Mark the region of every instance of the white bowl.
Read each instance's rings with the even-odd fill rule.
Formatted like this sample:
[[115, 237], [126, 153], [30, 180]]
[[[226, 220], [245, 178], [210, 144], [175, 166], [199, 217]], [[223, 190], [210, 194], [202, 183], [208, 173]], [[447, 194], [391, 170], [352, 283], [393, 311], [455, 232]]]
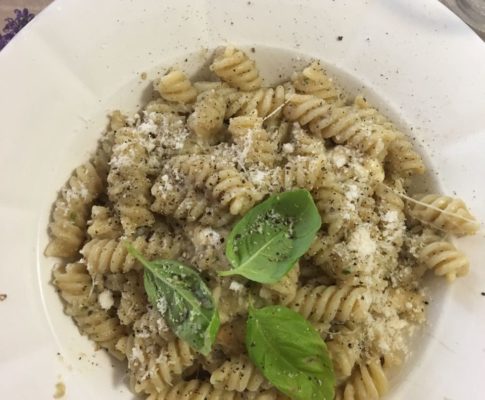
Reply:
[[[363, 91], [384, 113], [397, 120], [420, 143], [443, 191], [464, 198], [480, 221], [485, 221], [485, 161], [485, 44], [438, 1], [357, 0], [349, 1], [231, 0], [130, 1], [126, 0], [81, 1], [65, 0], [55, 2], [34, 20], [0, 54], [0, 177], [0, 204], [2, 264], [0, 268], [0, 292], [9, 295], [0, 305], [0, 399], [52, 398], [56, 382], [64, 382], [68, 399], [132, 399], [123, 379], [124, 370], [101, 352], [94, 352], [93, 345], [79, 334], [73, 323], [63, 314], [60, 300], [49, 282], [53, 262], [43, 256], [50, 205], [72, 169], [88, 157], [107, 121], [106, 114], [113, 109], [134, 110], [142, 104], [149, 91], [149, 80], [175, 62], [192, 74], [204, 63], [214, 47], [228, 43], [256, 49], [255, 56], [267, 81], [278, 80], [275, 71], [284, 75], [308, 56], [322, 59], [351, 92]], [[471, 274], [450, 286], [435, 280], [427, 325], [405, 370], [394, 379], [395, 387], [388, 397], [399, 399], [479, 399], [485, 397], [485, 301], [485, 270], [481, 264], [484, 244], [483, 231], [478, 236], [459, 240], [459, 246], [471, 257]], [[147, 81], [140, 78], [142, 71], [148, 74]]]

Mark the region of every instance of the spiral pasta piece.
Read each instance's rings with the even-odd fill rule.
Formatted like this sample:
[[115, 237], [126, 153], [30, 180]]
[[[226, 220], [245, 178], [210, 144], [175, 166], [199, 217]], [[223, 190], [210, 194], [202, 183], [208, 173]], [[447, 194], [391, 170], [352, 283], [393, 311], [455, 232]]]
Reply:
[[[89, 270], [93, 273], [101, 273], [110, 272], [114, 273], [123, 272], [125, 273], [131, 270], [140, 270], [143, 268], [139, 263], [128, 251], [125, 242], [114, 239], [93, 239], [85, 244], [80, 253], [85, 257]], [[139, 236], [132, 245], [139, 251], [143, 251], [147, 247], [147, 242], [145, 238]]]
[[[93, 155], [91, 159], [91, 163], [94, 167], [98, 175], [102, 182], [103, 186], [103, 193], [105, 190], [107, 177], [109, 169], [109, 162], [111, 158], [112, 154], [112, 149], [114, 142], [114, 137], [116, 133], [116, 129], [113, 128], [113, 125], [117, 125], [112, 122], [112, 116], [110, 116], [110, 123], [109, 128], [101, 137], [98, 142], [96, 150]], [[120, 123], [127, 124], [124, 121], [124, 116], [122, 116], [122, 122]]]
[[109, 127], [111, 131], [117, 131], [117, 130], [128, 126], [128, 117], [125, 115], [119, 110], [114, 110], [109, 116]]
[[231, 118], [228, 130], [235, 143], [242, 148], [242, 157], [246, 163], [261, 163], [267, 166], [271, 166], [275, 163], [277, 150], [277, 144], [271, 140], [269, 133], [262, 127], [263, 122], [262, 118], [258, 117], [255, 111], [249, 115]]
[[296, 295], [298, 287], [298, 281], [300, 268], [298, 262], [290, 271], [277, 282], [272, 284], [266, 284], [261, 287], [260, 292], [260, 296], [265, 299], [272, 303], [280, 303], [284, 305], [291, 303], [294, 299]]
[[336, 237], [323, 234], [322, 232], [318, 232], [304, 257], [305, 258], [311, 261], [313, 265], [324, 268], [331, 262], [332, 258], [332, 254], [331, 252], [336, 243]]
[[157, 90], [163, 99], [168, 101], [181, 103], [184, 104], [193, 102], [197, 96], [197, 92], [185, 74], [179, 70], [174, 70], [169, 72], [154, 84], [155, 90]]
[[287, 97], [288, 103], [284, 108], [284, 115], [286, 119], [292, 122], [297, 122], [302, 126], [309, 126], [310, 131], [314, 134], [317, 134], [332, 123], [335, 118], [334, 112], [331, 106], [322, 99], [312, 95], [293, 94]]
[[450, 282], [454, 281], [457, 277], [465, 276], [469, 270], [469, 262], [466, 256], [451, 243], [444, 241], [439, 241], [437, 242], [433, 242], [427, 245], [421, 250], [419, 259], [422, 262], [438, 276], [444, 276]]
[[198, 97], [194, 107], [194, 111], [188, 118], [187, 123], [190, 129], [198, 136], [205, 139], [209, 139], [214, 138], [217, 133], [222, 129], [226, 110], [226, 102], [223, 96], [217, 91], [211, 90], [202, 93]]
[[107, 350], [118, 359], [122, 360], [125, 356], [116, 350], [116, 344], [120, 338], [124, 336], [125, 332], [119, 321], [116, 317], [112, 317], [105, 311], [98, 307], [87, 310], [79, 310], [75, 308], [66, 307], [65, 313], [73, 317], [82, 333], [86, 335], [92, 340]]
[[212, 204], [205, 195], [184, 182], [176, 180], [168, 173], [162, 173], [157, 179], [152, 187], [151, 192], [154, 198], [154, 201], [151, 206], [151, 210], [160, 214], [173, 217], [179, 220], [190, 222], [198, 222], [203, 225], [217, 227], [226, 225], [232, 221], [234, 217], [222, 206]]
[[[222, 324], [227, 323], [234, 319], [247, 314], [249, 305], [248, 301], [246, 296], [238, 295], [240, 296], [234, 296], [230, 284], [226, 281], [221, 282], [216, 282], [218, 283], [212, 287], [212, 294], [218, 310], [220, 319]], [[246, 289], [241, 284], [240, 293], [244, 293]]]
[[297, 156], [287, 156], [287, 162], [283, 168], [276, 168], [273, 174], [274, 179], [278, 186], [283, 190], [290, 190], [296, 188], [303, 188], [310, 191], [319, 186], [321, 178], [326, 169], [326, 160], [325, 156], [321, 155], [317, 157], [307, 156]]
[[289, 93], [291, 93], [290, 89], [282, 85], [279, 85], [273, 88], [261, 88], [257, 90], [249, 92], [242, 92], [232, 88], [220, 88], [219, 92], [223, 95], [226, 100], [227, 106], [225, 118], [236, 116], [248, 115], [257, 111], [257, 116], [264, 118], [270, 116], [276, 119], [282, 114], [281, 106], [285, 103], [285, 96]]
[[231, 391], [243, 392], [247, 390], [252, 392], [257, 391], [268, 385], [265, 381], [264, 377], [260, 373], [247, 357], [243, 356], [240, 356], [225, 362], [222, 366], [212, 372], [210, 380], [211, 384], [216, 388]]
[[171, 387], [159, 394], [151, 394], [146, 400], [242, 400], [242, 396], [238, 393], [215, 388], [210, 384], [206, 382], [198, 380], [193, 380], [189, 381], [182, 381]]
[[292, 78], [293, 85], [298, 92], [315, 96], [324, 100], [328, 103], [335, 103], [339, 104], [343, 103], [343, 99], [344, 97], [341, 89], [337, 87], [332, 78], [331, 79], [318, 61], [313, 61], [310, 65], [305, 68], [299, 73], [295, 73]]
[[479, 224], [471, 214], [462, 200], [455, 198], [434, 194], [424, 194], [413, 197], [417, 202], [408, 201], [408, 210], [410, 215], [423, 223], [434, 227], [443, 231], [458, 235], [468, 235], [476, 233], [479, 228]]
[[405, 289], [399, 287], [397, 288], [389, 288], [386, 292], [388, 295], [391, 303], [399, 316], [403, 316], [412, 321], [420, 323], [425, 322], [425, 298], [422, 293]]
[[229, 233], [227, 229], [215, 229], [210, 227], [206, 227], [196, 224], [191, 224], [184, 227], [186, 237], [190, 238], [194, 248], [194, 255], [191, 260], [191, 264], [195, 266], [200, 270], [213, 270], [215, 266], [230, 268], [225, 254], [224, 248], [221, 247], [221, 243], [224, 243]]
[[320, 181], [317, 187], [313, 190], [312, 194], [317, 207], [320, 212], [322, 218], [322, 222], [327, 225], [328, 235], [337, 235], [342, 229], [347, 221], [351, 221], [355, 222], [355, 218], [357, 215], [356, 199], [351, 198], [347, 195], [354, 192], [345, 191], [345, 186], [341, 185], [335, 177], [327, 175], [325, 179]]
[[352, 374], [349, 381], [344, 384], [343, 388], [338, 390], [335, 399], [338, 400], [379, 400], [388, 390], [389, 383], [381, 363], [378, 359], [366, 364], [359, 364]]
[[187, 103], [169, 102], [163, 99], [157, 98], [158, 99], [151, 100], [146, 106], [144, 110], [147, 114], [154, 114], [154, 113], [167, 116], [165, 115], [173, 114], [178, 116], [182, 115], [189, 114], [193, 111], [193, 103]]
[[132, 128], [123, 128], [118, 130], [115, 139], [112, 158], [110, 162], [111, 168], [108, 177], [108, 193], [110, 200], [114, 202], [119, 212], [122, 225], [124, 230], [130, 235], [139, 227], [152, 225], [154, 222], [154, 218], [148, 207], [150, 203], [150, 181], [147, 175], [149, 170], [147, 149], [140, 134]]
[[195, 355], [193, 351], [185, 341], [176, 338], [175, 340], [168, 343], [162, 350], [157, 358], [149, 357], [149, 361], [148, 370], [151, 371], [150, 376], [151, 383], [156, 387], [166, 387], [172, 384], [176, 378], [180, 376], [186, 368], [192, 365], [195, 359]]
[[146, 311], [133, 325], [133, 332], [135, 336], [143, 340], [147, 338], [161, 346], [165, 346], [166, 343], [173, 341], [177, 338], [168, 327], [159, 311], [153, 308], [148, 307]]
[[79, 263], [70, 263], [65, 266], [54, 269], [53, 274], [55, 286], [59, 289], [62, 298], [71, 306], [86, 307], [95, 303], [96, 301], [96, 296], [92, 288], [92, 279], [88, 272], [85, 264]]
[[126, 356], [128, 363], [128, 373], [130, 389], [136, 394], [145, 393], [157, 393], [164, 390], [166, 385], [165, 382], [162, 387], [157, 387], [156, 384], [151, 382], [150, 377], [150, 371], [148, 370], [149, 354], [158, 354], [159, 346], [151, 340], [151, 337], [142, 338], [132, 334], [119, 340], [116, 345], [116, 348]]
[[[132, 270], [142, 270], [141, 264], [128, 252], [125, 241], [116, 239], [92, 239], [86, 243], [81, 252], [87, 262], [90, 272], [95, 273], [105, 273], [109, 272], [113, 273], [128, 272]], [[131, 244], [136, 250], [150, 258], [158, 257], [170, 259], [181, 257], [185, 253], [190, 252], [190, 242], [179, 233], [170, 232], [167, 228], [163, 228], [157, 231], [148, 239], [142, 236], [137, 237]]]
[[197, 155], [195, 156], [181, 156], [173, 157], [170, 161], [171, 165], [180, 173], [184, 175], [188, 181], [196, 187], [210, 190], [214, 198], [218, 200], [223, 206], [228, 206], [230, 213], [234, 215], [243, 214], [257, 202], [261, 199], [262, 195], [257, 192], [252, 184], [245, 179], [242, 174], [238, 171], [229, 163], [222, 161], [216, 160], [209, 156]]
[[313, 322], [329, 322], [335, 320], [342, 322], [351, 321], [362, 321], [366, 316], [371, 303], [371, 299], [367, 289], [360, 287], [345, 286], [341, 287], [333, 286], [320, 286], [314, 287], [308, 286], [304, 286], [297, 290], [295, 298], [288, 306], [302, 315], [306, 318]]
[[127, 337], [117, 343], [118, 350], [124, 353], [128, 360], [130, 383], [132, 390], [136, 393], [160, 393], [166, 390], [171, 384], [181, 380], [181, 376], [185, 369], [191, 365], [193, 360], [193, 356], [190, 349], [185, 343], [181, 349], [177, 344], [178, 339], [174, 339], [168, 342], [160, 339], [156, 334], [151, 335], [144, 331], [139, 331], [139, 324], [135, 324], [134, 334]]
[[75, 169], [73, 173], [64, 187], [61, 191], [59, 198], [55, 203], [52, 213], [52, 219], [48, 227], [50, 238], [49, 243], [45, 251], [45, 256], [70, 257], [75, 256], [86, 236], [84, 231], [87, 223], [89, 210], [94, 199], [100, 195], [102, 191], [102, 181], [95, 168], [92, 163], [88, 162]]
[[121, 224], [117, 216], [113, 214], [109, 208], [101, 206], [93, 206], [91, 212], [91, 219], [88, 223], [87, 233], [91, 238], [104, 239], [112, 239], [120, 237], [122, 234], [122, 229]]
[[125, 357], [115, 347], [117, 342], [124, 334], [124, 330], [116, 317], [112, 317], [105, 311], [101, 308], [97, 302], [97, 297], [92, 289], [92, 281], [85, 264], [75, 263], [54, 270], [54, 284], [59, 290], [60, 295], [65, 302], [64, 312], [73, 318], [78, 326], [81, 332], [119, 359]]
[[292, 95], [285, 107], [285, 117], [291, 121], [297, 121], [303, 126], [308, 126], [311, 132], [324, 138], [331, 138], [336, 144], [343, 144], [357, 149], [373, 157], [383, 159], [387, 152], [387, 148], [397, 135], [389, 123], [376, 110], [357, 100], [353, 106], [333, 107], [323, 100], [311, 95]]
[[117, 314], [121, 324], [129, 326], [133, 325], [136, 321], [140, 319], [146, 311], [148, 303], [147, 295], [146, 294], [143, 283], [142, 274], [123, 274], [128, 276], [128, 278], [122, 287], [121, 294], [117, 311]]
[[353, 106], [346, 107], [338, 109], [335, 113], [335, 119], [332, 124], [321, 133], [324, 137], [331, 138], [338, 144], [344, 144], [357, 149], [364, 153], [381, 160], [385, 157], [389, 145], [395, 138], [397, 134], [393, 127], [387, 121], [387, 120], [374, 109], [370, 107], [364, 102], [364, 105], [360, 105], [357, 97]]
[[303, 156], [310, 156], [317, 157], [322, 155], [326, 153], [325, 145], [324, 142], [321, 138], [313, 136], [308, 133], [297, 123], [293, 123], [291, 129], [291, 143], [293, 148], [290, 147], [292, 154]]
[[240, 50], [238, 50], [233, 47], [226, 47], [214, 60], [210, 67], [211, 70], [220, 78], [231, 86], [244, 91], [250, 91], [260, 89], [262, 81], [254, 61], [250, 60], [247, 55]]
[[399, 194], [404, 191], [400, 182], [396, 182], [396, 184], [391, 187], [384, 183], [378, 184], [375, 189], [375, 196], [378, 200], [378, 204], [379, 208], [383, 213], [390, 212], [394, 212], [403, 217], [405, 205], [404, 202]]
[[391, 142], [388, 149], [388, 153], [385, 160], [388, 167], [391, 172], [396, 173], [402, 176], [406, 177], [423, 174], [426, 170], [424, 163], [421, 157], [414, 149], [412, 143], [407, 140], [404, 135], [400, 135], [395, 140]]
[[[380, 219], [379, 224], [383, 239], [386, 243], [386, 245], [402, 247], [406, 228], [405, 225], [405, 212], [404, 214], [405, 205], [400, 195], [404, 190], [401, 181], [396, 181], [391, 187], [384, 183], [380, 183], [376, 186], [374, 196], [376, 199], [376, 206], [378, 207]], [[393, 253], [388, 250], [389, 255]]]
[[332, 361], [337, 382], [342, 382], [351, 375], [353, 369], [360, 356], [360, 350], [357, 344], [350, 342], [346, 343], [341, 340], [334, 340], [326, 343], [329, 354]]
[[[246, 318], [242, 317], [235, 318], [221, 326], [217, 334], [216, 342], [223, 350], [225, 355], [232, 356], [239, 356], [245, 352]], [[220, 367], [222, 363], [215, 368], [212, 371]]]

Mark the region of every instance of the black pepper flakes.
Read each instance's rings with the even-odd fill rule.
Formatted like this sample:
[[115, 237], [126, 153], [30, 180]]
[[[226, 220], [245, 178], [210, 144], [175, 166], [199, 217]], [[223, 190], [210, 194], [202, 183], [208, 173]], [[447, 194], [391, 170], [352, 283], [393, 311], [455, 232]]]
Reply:
[[338, 41], [342, 41], [343, 40], [343, 36], [338, 36], [337, 39]]
[[0, 293], [0, 301], [3, 301], [7, 299], [7, 294], [3, 293]]

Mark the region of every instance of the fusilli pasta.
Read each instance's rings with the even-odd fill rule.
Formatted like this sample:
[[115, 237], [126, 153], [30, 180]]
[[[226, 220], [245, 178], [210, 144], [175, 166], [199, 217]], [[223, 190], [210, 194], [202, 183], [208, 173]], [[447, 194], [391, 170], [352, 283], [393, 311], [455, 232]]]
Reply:
[[196, 187], [203, 189], [208, 189], [217, 200], [223, 205], [229, 207], [231, 214], [235, 215], [243, 213], [253, 206], [262, 197], [256, 191], [252, 184], [246, 180], [242, 174], [230, 163], [226, 161], [214, 160], [211, 156], [178, 156], [171, 159], [173, 168], [177, 171], [185, 176], [188, 181]]
[[218, 92], [214, 90], [210, 90], [202, 93], [198, 96], [197, 101], [194, 107], [194, 112], [189, 117], [187, 123], [191, 130], [198, 136], [205, 139], [212, 139], [222, 128], [226, 111], [226, 103], [224, 97]]
[[248, 91], [260, 89], [262, 81], [259, 76], [259, 72], [254, 62], [247, 57], [243, 52], [232, 47], [227, 47], [215, 58], [211, 66], [211, 70], [220, 78], [231, 86], [241, 90]]
[[261, 163], [269, 167], [273, 166], [276, 160], [276, 153], [277, 148], [275, 143], [271, 139], [269, 134], [262, 126], [263, 122], [262, 118], [257, 117], [256, 111], [250, 115], [231, 118], [229, 125], [228, 130], [235, 143], [242, 148], [242, 157], [246, 163]]
[[335, 319], [341, 322], [354, 321], [358, 321], [364, 319], [371, 303], [371, 297], [366, 289], [362, 287], [357, 287], [345, 286], [340, 288], [336, 286], [332, 286], [326, 287], [322, 286], [312, 287], [304, 286], [299, 288], [294, 299], [289, 306], [300, 313], [306, 318], [315, 322], [330, 322]]
[[350, 378], [349, 382], [345, 384], [341, 390], [337, 392], [336, 400], [379, 400], [388, 390], [388, 380], [381, 364], [379, 360], [364, 364], [360, 364], [355, 370]]
[[421, 156], [413, 149], [413, 145], [402, 135], [399, 135], [395, 140], [390, 143], [388, 150], [388, 154], [386, 158], [386, 162], [391, 172], [394, 172], [405, 177], [424, 173], [426, 169]]
[[299, 273], [300, 269], [298, 263], [279, 281], [275, 283], [263, 285], [263, 286], [260, 290], [260, 296], [265, 299], [272, 303], [279, 303], [285, 305], [290, 304], [294, 299], [297, 293], [299, 282]]
[[326, 72], [318, 61], [314, 61], [299, 73], [294, 73], [292, 80], [293, 85], [297, 91], [305, 94], [309, 94], [322, 99], [329, 103], [334, 103], [339, 104], [343, 103], [343, 94], [340, 88], [338, 88], [331, 77]]
[[479, 227], [478, 223], [471, 214], [462, 200], [436, 194], [428, 194], [415, 196], [416, 202], [412, 201], [408, 202], [408, 207], [410, 215], [420, 221], [443, 231], [458, 235], [464, 235], [476, 233]]
[[468, 273], [469, 267], [469, 262], [466, 256], [461, 251], [457, 250], [453, 244], [445, 241], [437, 241], [429, 244], [422, 249], [420, 255], [420, 260], [438, 276], [445, 276], [448, 281], [452, 282], [458, 277], [464, 276]]
[[279, 85], [274, 88], [261, 88], [257, 90], [249, 92], [244, 92], [238, 91], [232, 88], [221, 88], [220, 91], [224, 96], [227, 102], [226, 117], [227, 118], [234, 116], [248, 115], [255, 111], [259, 117], [269, 117], [272, 113], [276, 119], [281, 113], [281, 107], [284, 103], [286, 94], [291, 93], [291, 88], [281, 85]]
[[[461, 200], [435, 194], [408, 196], [414, 175], [425, 173], [424, 162], [405, 135], [361, 96], [350, 99], [320, 63], [315, 61], [280, 85], [265, 87], [254, 62], [240, 50], [229, 47], [217, 53], [210, 67], [214, 74], [208, 81], [192, 82], [182, 70], [172, 70], [154, 83], [155, 96], [141, 111], [127, 116], [116, 110], [92, 157], [73, 172], [54, 204], [48, 230], [51, 239], [44, 254], [62, 258], [53, 272], [53, 283], [63, 300], [65, 313], [73, 318], [80, 331], [120, 360], [126, 359], [128, 381], [133, 392], [152, 400], [288, 400], [250, 361], [245, 341], [249, 306], [281, 305], [294, 310], [308, 320], [327, 345], [337, 378], [336, 399], [349, 400], [379, 399], [389, 389], [385, 371], [408, 358], [407, 339], [425, 319], [426, 298], [422, 280], [428, 269], [450, 281], [467, 274], [470, 265], [465, 255], [449, 242], [445, 234], [474, 234], [480, 226]], [[226, 243], [236, 221], [266, 196], [302, 187], [310, 193], [323, 221], [310, 248], [278, 282], [262, 284], [239, 277], [218, 274], [232, 266], [226, 254]], [[198, 353], [172, 331], [163, 311], [150, 304], [144, 284], [144, 267], [126, 250], [129, 243], [149, 260], [167, 259], [181, 262], [195, 269], [211, 291], [221, 324], [209, 354]]]
[[106, 348], [109, 352], [119, 359], [123, 358], [122, 354], [116, 350], [115, 346], [119, 339], [124, 335], [124, 331], [117, 318], [111, 316], [98, 305], [97, 300], [97, 296], [92, 287], [92, 280], [89, 274], [86, 266], [80, 263], [73, 263], [54, 270], [54, 284], [59, 288], [60, 294], [65, 302], [65, 312], [75, 320], [80, 330], [102, 347]]
[[396, 136], [395, 131], [375, 109], [368, 107], [366, 102], [355, 101], [353, 106], [333, 107], [321, 99], [312, 95], [290, 95], [289, 102], [285, 107], [285, 117], [291, 121], [297, 121], [303, 126], [308, 126], [311, 132], [324, 138], [330, 138], [338, 144], [345, 144], [379, 159], [383, 159], [387, 153], [387, 148]]
[[231, 222], [234, 218], [223, 206], [212, 204], [205, 194], [190, 186], [182, 179], [177, 180], [169, 173], [163, 173], [157, 179], [153, 185], [151, 190], [154, 200], [151, 206], [151, 210], [160, 214], [167, 216], [172, 216], [177, 219], [189, 222], [198, 222], [203, 225], [218, 227], [226, 225]]
[[180, 382], [172, 387], [167, 389], [166, 391], [157, 395], [152, 395], [147, 398], [147, 400], [242, 400], [241, 395], [236, 392], [232, 392], [214, 388], [211, 384], [198, 380], [193, 380], [185, 382]]
[[159, 93], [163, 99], [170, 101], [182, 103], [189, 103], [194, 101], [197, 95], [197, 91], [192, 85], [190, 81], [182, 71], [178, 70], [173, 70], [164, 76], [154, 84], [155, 88]]
[[109, 208], [101, 206], [93, 206], [91, 212], [91, 218], [88, 222], [88, 226], [87, 231], [88, 236], [92, 238], [103, 239], [113, 239], [121, 236], [123, 232], [119, 218], [111, 212]]
[[240, 357], [234, 358], [226, 362], [212, 373], [210, 381], [216, 388], [232, 391], [243, 392], [247, 390], [252, 392], [257, 391], [266, 386], [264, 377], [260, 373], [247, 357], [241, 356]]
[[52, 220], [49, 224], [49, 231], [51, 240], [45, 251], [46, 256], [71, 257], [76, 254], [85, 238], [85, 229], [89, 213], [89, 209], [93, 201], [102, 192], [102, 182], [93, 164], [87, 162], [76, 169], [65, 186], [61, 191], [59, 198], [55, 203], [52, 214]]
[[148, 226], [154, 223], [154, 218], [148, 207], [150, 203], [149, 193], [150, 187], [150, 181], [148, 177], [148, 155], [144, 145], [140, 142], [144, 139], [137, 137], [137, 131], [131, 128], [123, 128], [117, 131], [113, 148], [113, 155], [110, 162], [111, 168], [108, 177], [108, 193], [111, 201], [117, 203], [117, 211], [119, 212], [123, 228], [130, 236], [139, 227], [144, 226]]

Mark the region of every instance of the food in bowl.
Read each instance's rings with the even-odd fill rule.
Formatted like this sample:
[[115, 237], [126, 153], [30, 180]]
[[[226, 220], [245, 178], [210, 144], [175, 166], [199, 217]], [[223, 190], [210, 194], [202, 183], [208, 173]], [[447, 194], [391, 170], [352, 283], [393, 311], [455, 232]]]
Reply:
[[127, 361], [131, 389], [152, 399], [342, 399], [377, 399], [388, 390], [386, 371], [402, 363], [408, 355], [408, 339], [425, 320], [426, 299], [422, 277], [429, 271], [449, 282], [468, 273], [469, 260], [448, 240], [450, 235], [474, 234], [479, 225], [461, 200], [438, 194], [409, 195], [413, 177], [425, 173], [424, 162], [404, 133], [361, 96], [350, 98], [317, 60], [275, 87], [265, 87], [255, 64], [243, 51], [230, 47], [218, 51], [211, 65], [214, 80], [192, 82], [183, 71], [174, 69], [153, 83], [156, 97], [134, 116], [115, 111], [91, 158], [74, 171], [53, 205], [46, 256], [60, 257], [63, 263], [53, 270], [53, 282], [63, 300], [66, 314], [72, 317], [81, 332], [117, 358]]

